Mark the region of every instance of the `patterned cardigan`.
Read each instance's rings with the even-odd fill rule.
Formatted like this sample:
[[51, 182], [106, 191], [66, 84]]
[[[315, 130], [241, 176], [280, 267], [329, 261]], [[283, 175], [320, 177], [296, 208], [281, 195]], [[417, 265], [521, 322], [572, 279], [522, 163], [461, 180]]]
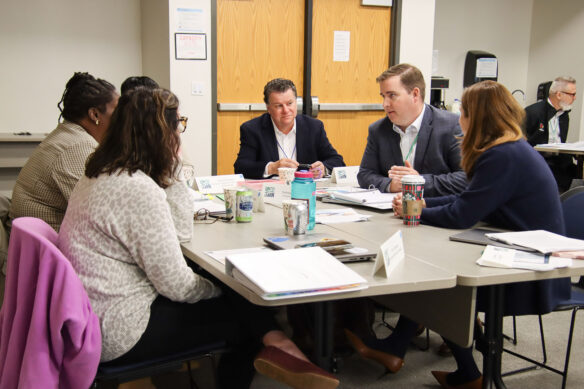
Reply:
[[193, 272], [187, 265], [181, 251], [179, 240], [186, 241], [192, 237], [194, 206], [188, 187], [183, 183], [178, 182], [165, 189], [160, 188], [153, 180], [140, 170], [130, 175], [125, 172], [108, 175], [103, 174], [96, 178], [82, 177], [71, 196], [68, 208], [59, 233], [59, 247], [72, 263], [86, 289], [94, 311], [99, 316], [102, 333], [102, 361], [112, 360], [128, 352], [137, 342], [146, 329], [150, 316], [150, 307], [155, 298], [160, 294], [174, 301], [190, 303], [220, 295], [220, 290], [213, 283]]

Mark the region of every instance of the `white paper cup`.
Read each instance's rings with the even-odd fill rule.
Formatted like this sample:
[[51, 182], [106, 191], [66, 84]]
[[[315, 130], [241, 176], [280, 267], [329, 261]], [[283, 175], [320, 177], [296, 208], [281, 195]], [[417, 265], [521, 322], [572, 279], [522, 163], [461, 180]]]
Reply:
[[277, 169], [279, 170], [278, 171], [279, 179], [283, 181], [289, 186], [294, 179], [294, 174], [296, 170], [296, 168], [292, 168], [282, 167]]
[[264, 197], [263, 188], [258, 189], [256, 188], [248, 188], [251, 192], [252, 190], [253, 196], [253, 212], [265, 212]]

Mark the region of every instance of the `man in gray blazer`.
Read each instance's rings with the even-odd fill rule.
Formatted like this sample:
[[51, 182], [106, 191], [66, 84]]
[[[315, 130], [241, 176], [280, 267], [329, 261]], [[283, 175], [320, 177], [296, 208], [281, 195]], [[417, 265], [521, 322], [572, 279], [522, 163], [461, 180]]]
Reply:
[[361, 187], [366, 188], [373, 186], [384, 192], [401, 192], [401, 177], [411, 174], [424, 176], [425, 181], [424, 196], [429, 197], [460, 193], [467, 187], [466, 176], [460, 165], [461, 155], [458, 137], [462, 135], [458, 121], [458, 115], [424, 104], [425, 84], [423, 76], [419, 69], [409, 64], [397, 64], [383, 72], [376, 80], [380, 86], [380, 94], [383, 99], [383, 106], [387, 116], [370, 125], [367, 143], [358, 174], [358, 181]]

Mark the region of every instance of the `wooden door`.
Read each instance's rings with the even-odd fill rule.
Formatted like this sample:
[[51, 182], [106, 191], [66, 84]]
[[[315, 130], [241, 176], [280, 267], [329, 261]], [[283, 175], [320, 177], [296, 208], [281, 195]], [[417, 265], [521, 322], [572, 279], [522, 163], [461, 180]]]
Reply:
[[[291, 79], [297, 87], [297, 93], [302, 95], [303, 73], [304, 0], [217, 0], [217, 101], [223, 103], [263, 103], [263, 87], [271, 79], [281, 77]], [[217, 112], [217, 174], [233, 174], [233, 167], [239, 148], [239, 128], [242, 123], [260, 115], [261, 111]]]
[[[317, 96], [321, 104], [334, 103], [380, 104], [379, 87], [375, 80], [380, 73], [388, 68], [390, 40], [390, 7], [380, 7], [362, 6], [360, 1], [346, 0], [315, 0], [313, 12], [312, 81], [312, 95]], [[359, 165], [365, 148], [368, 128], [369, 124], [384, 116], [384, 111], [325, 111], [321, 109], [317, 118], [324, 122], [328, 137], [332, 144], [343, 157], [347, 165]], [[333, 61], [334, 31], [350, 31], [349, 62]]]
[[[296, 85], [299, 97], [303, 95], [304, 53], [304, 0], [217, 0], [217, 99], [219, 103], [263, 103], [263, 88], [267, 81], [277, 77], [290, 78]], [[360, 0], [313, 0], [311, 94], [318, 97], [320, 103], [339, 103], [380, 104], [379, 89], [374, 79], [389, 66], [390, 8], [362, 6]], [[368, 125], [384, 115], [382, 110], [370, 111], [320, 111], [317, 118], [323, 121], [331, 143], [344, 158], [347, 165], [359, 165], [365, 147]], [[232, 174], [234, 161], [239, 150], [239, 127], [243, 122], [260, 115], [261, 111], [219, 112], [217, 116], [217, 174]], [[333, 43], [334, 31], [350, 31], [350, 57], [348, 62], [333, 62]]]

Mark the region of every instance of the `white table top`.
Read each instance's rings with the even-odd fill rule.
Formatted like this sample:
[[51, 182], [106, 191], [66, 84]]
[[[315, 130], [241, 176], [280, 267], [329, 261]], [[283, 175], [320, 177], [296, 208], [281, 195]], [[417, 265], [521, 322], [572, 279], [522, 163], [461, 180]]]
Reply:
[[572, 143], [548, 144], [536, 145], [534, 149], [541, 152], [564, 153], [576, 155], [584, 155], [584, 142], [580, 142]]

